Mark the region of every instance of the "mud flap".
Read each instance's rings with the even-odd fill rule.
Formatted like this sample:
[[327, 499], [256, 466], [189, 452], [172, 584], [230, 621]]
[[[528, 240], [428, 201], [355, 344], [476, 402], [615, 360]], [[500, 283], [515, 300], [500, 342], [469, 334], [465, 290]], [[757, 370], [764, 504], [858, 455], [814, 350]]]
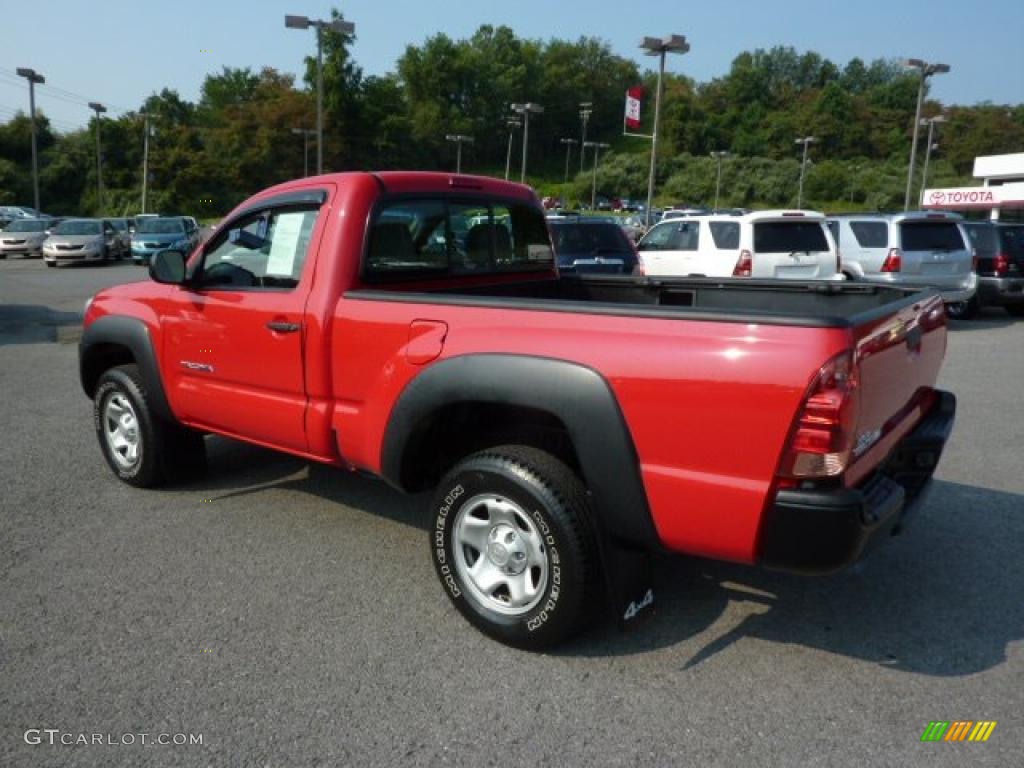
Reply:
[[629, 546], [603, 535], [601, 542], [603, 568], [610, 610], [621, 630], [631, 629], [654, 613], [654, 594], [651, 557], [647, 551]]

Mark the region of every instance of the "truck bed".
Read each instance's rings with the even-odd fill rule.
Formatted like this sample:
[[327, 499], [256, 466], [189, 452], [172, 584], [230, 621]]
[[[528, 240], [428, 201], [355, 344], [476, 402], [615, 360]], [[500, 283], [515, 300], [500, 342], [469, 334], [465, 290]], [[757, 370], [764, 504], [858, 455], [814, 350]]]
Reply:
[[364, 289], [348, 292], [347, 296], [361, 299], [518, 309], [650, 317], [670, 317], [727, 322], [843, 328], [857, 327], [883, 318], [920, 300], [920, 292], [893, 287], [845, 282], [762, 281], [746, 279], [727, 280], [702, 278], [665, 279], [622, 276], [589, 276], [440, 288]]

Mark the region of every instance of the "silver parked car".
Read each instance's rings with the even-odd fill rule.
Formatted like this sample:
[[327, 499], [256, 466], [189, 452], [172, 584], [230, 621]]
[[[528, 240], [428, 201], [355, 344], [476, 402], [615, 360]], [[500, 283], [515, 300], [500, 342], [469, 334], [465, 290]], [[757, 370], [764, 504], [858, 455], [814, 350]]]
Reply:
[[848, 279], [914, 288], [931, 287], [939, 291], [951, 317], [968, 317], [976, 305], [971, 301], [977, 291], [977, 276], [974, 269], [972, 248], [962, 225], [962, 217], [957, 214], [941, 212], [904, 212], [900, 213], [875, 213], [834, 215], [828, 218], [828, 224], [841, 252], [841, 270]]
[[17, 257], [40, 257], [42, 253], [42, 247], [47, 235], [47, 231], [51, 224], [51, 219], [24, 218], [13, 220], [0, 234], [0, 258]]
[[62, 222], [53, 229], [43, 245], [43, 257], [48, 267], [54, 267], [59, 263], [90, 261], [104, 261], [117, 257], [120, 251], [117, 233], [109, 221], [98, 219], [69, 219]]

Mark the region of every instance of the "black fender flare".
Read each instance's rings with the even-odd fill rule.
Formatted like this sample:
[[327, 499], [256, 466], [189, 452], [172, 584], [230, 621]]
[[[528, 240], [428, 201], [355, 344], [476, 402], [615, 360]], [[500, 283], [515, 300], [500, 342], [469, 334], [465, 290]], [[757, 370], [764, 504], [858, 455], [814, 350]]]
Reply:
[[548, 358], [521, 355], [484, 353], [453, 357], [430, 366], [407, 385], [393, 408], [384, 436], [381, 459], [382, 477], [391, 484], [402, 489], [402, 470], [404, 455], [415, 428], [437, 410], [447, 405], [466, 402], [512, 405], [546, 411], [565, 424], [582, 468], [583, 478], [592, 495], [592, 503], [601, 533], [644, 550], [660, 549], [660, 542], [651, 516], [633, 440], [614, 394], [600, 373], [584, 365]]
[[84, 330], [79, 346], [79, 372], [83, 390], [88, 397], [93, 397], [97, 377], [92, 364], [94, 357], [104, 345], [115, 345], [129, 349], [139, 369], [149, 401], [156, 415], [165, 421], [174, 422], [174, 417], [169, 405], [158, 365], [154, 344], [147, 326], [142, 320], [133, 317], [114, 315], [106, 315], [95, 320]]

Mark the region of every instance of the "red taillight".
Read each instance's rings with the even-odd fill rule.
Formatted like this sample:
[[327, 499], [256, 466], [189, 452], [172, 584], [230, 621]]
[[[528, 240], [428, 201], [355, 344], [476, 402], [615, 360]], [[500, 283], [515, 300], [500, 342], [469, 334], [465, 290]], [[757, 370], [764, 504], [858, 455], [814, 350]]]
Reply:
[[645, 266], [643, 257], [642, 253], [638, 252], [637, 257], [637, 267], [636, 265], [637, 274], [644, 276], [646, 275]]
[[859, 381], [854, 352], [847, 350], [828, 361], [819, 371], [805, 398], [795, 424], [792, 437], [779, 472], [783, 477], [799, 479], [836, 476], [845, 471], [853, 455], [859, 396]]
[[994, 259], [994, 273], [998, 276], [1003, 276], [1009, 273], [1010, 261], [1008, 255], [1004, 253], [998, 253]]
[[836, 275], [842, 272], [841, 264], [842, 262], [841, 252], [837, 246], [836, 253]]
[[891, 248], [888, 253], [884, 262], [881, 268], [881, 272], [900, 272], [902, 267], [902, 251], [898, 248]]
[[752, 255], [750, 251], [743, 249], [740, 253], [733, 271], [733, 276], [740, 277], [750, 277], [752, 273]]
[[976, 273], [978, 270], [978, 264], [979, 262], [976, 248], [975, 250], [973, 247], [971, 252], [972, 256], [972, 271]]

